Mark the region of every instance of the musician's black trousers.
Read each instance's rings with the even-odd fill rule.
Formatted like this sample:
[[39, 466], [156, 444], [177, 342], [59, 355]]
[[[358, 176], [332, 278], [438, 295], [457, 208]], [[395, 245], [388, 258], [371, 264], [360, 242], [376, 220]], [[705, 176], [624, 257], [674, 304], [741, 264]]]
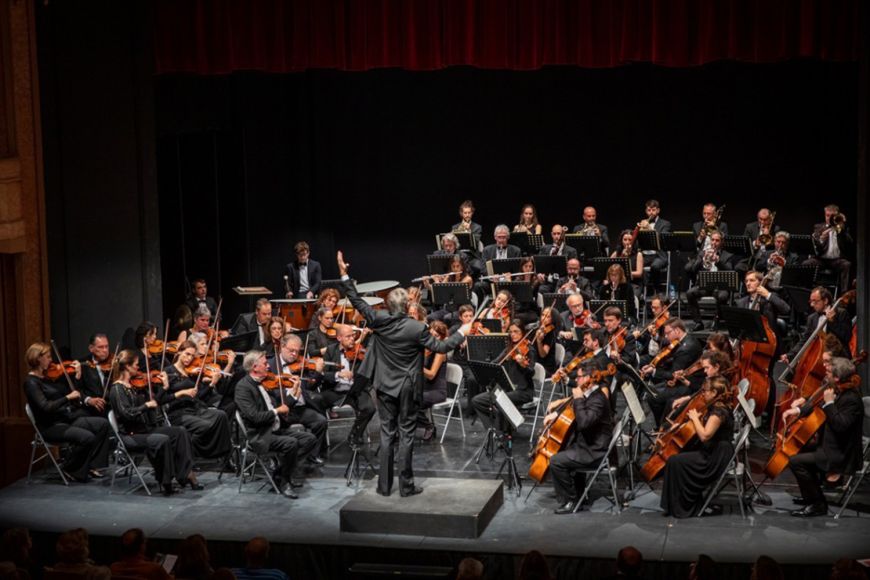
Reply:
[[789, 459], [789, 467], [794, 475], [800, 489], [802, 497], [806, 500], [815, 503], [827, 502], [820, 486], [820, 477], [823, 473], [817, 466], [814, 452], [796, 454]]

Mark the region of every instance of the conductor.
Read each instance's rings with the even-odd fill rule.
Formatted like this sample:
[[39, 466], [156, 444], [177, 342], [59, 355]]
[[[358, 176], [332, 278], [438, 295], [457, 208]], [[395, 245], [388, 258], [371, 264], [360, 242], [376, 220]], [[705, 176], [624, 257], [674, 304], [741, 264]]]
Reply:
[[365, 317], [369, 328], [373, 331], [366, 354], [358, 373], [367, 378], [376, 390], [381, 432], [377, 494], [390, 496], [393, 480], [393, 442], [399, 437], [399, 453], [398, 462], [400, 493], [402, 497], [418, 494], [424, 491], [414, 483], [412, 464], [414, 436], [416, 430], [418, 409], [422, 401], [423, 385], [423, 349], [438, 353], [447, 353], [462, 343], [471, 325], [465, 325], [445, 341], [439, 341], [428, 332], [426, 325], [409, 317], [407, 313], [408, 298], [406, 290], [399, 288], [392, 290], [386, 298], [387, 311], [375, 310], [360, 298], [347, 273], [347, 265], [340, 250], [337, 254], [337, 263], [345, 294], [355, 309]]

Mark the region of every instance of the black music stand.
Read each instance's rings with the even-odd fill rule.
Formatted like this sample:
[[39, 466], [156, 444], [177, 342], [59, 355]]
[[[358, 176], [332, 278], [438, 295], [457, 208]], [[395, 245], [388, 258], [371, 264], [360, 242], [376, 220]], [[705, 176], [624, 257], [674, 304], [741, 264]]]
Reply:
[[542, 235], [538, 234], [531, 234], [527, 232], [511, 232], [508, 244], [519, 247], [523, 254], [528, 256], [536, 254], [544, 244]]
[[707, 271], [701, 271], [697, 273], [697, 283], [698, 287], [708, 290], [729, 290], [732, 294], [738, 291], [739, 285], [737, 271], [717, 271], [713, 272]]
[[504, 289], [510, 292], [512, 297], [516, 303], [525, 303], [532, 302], [534, 299], [532, 293], [532, 286], [531, 282], [521, 281], [498, 281], [494, 283], [496, 294]]
[[[498, 447], [504, 449], [505, 457], [495, 478], [500, 478], [503, 471], [507, 470], [507, 485], [509, 489], [516, 489], [519, 496], [522, 485], [517, 467], [512, 454], [512, 436], [510, 431], [506, 429], [503, 422], [505, 417], [514, 414], [520, 415], [516, 408], [508, 399], [497, 396], [497, 390], [507, 393], [514, 391], [515, 387], [511, 381], [504, 366], [500, 364], [482, 362], [469, 360], [469, 368], [479, 385], [484, 386], [492, 396], [489, 412], [493, 419], [492, 427], [488, 428], [482, 444], [474, 456], [477, 464], [484, 453], [490, 460], [494, 459]], [[512, 423], [514, 428], [519, 427], [517, 423]], [[519, 424], [523, 423], [521, 415]], [[504, 408], [508, 403], [510, 407]]]
[[576, 249], [578, 254], [582, 260], [589, 260], [601, 256], [601, 238], [598, 236], [583, 235], [575, 233], [565, 235], [565, 244]]
[[654, 251], [659, 252], [663, 251], [660, 242], [659, 232], [652, 230], [638, 230], [637, 242], [639, 250], [644, 251]]
[[782, 273], [780, 279], [780, 287], [784, 287], [788, 286], [793, 287], [805, 288], [809, 289], [814, 287], [817, 275], [818, 265], [785, 265], [782, 269]]
[[749, 237], [740, 235], [728, 235], [722, 237], [722, 248], [729, 251], [734, 254], [742, 256], [751, 256], [754, 252], [752, 245], [752, 241]]
[[450, 232], [456, 237], [459, 243], [459, 248], [469, 250], [476, 254], [478, 249], [475, 236], [469, 232]]
[[[469, 361], [476, 361], [491, 362], [497, 360], [500, 355], [505, 352], [508, 347], [509, 339], [507, 333], [500, 333], [500, 322], [494, 319], [492, 322], [499, 324], [499, 332], [488, 334], [467, 336], [467, 341], [468, 357]], [[481, 320], [482, 324], [490, 320]]]
[[693, 253], [697, 251], [697, 242], [696, 237], [693, 232], [677, 231], [679, 232], [668, 232], [660, 234], [661, 247], [665, 251], [685, 253]]
[[468, 285], [462, 282], [449, 282], [445, 283], [437, 283], [432, 285], [432, 303], [448, 306], [458, 306], [470, 303], [470, 293]]
[[250, 332], [229, 336], [221, 340], [221, 350], [232, 350], [238, 353], [244, 353], [259, 347], [258, 337], [259, 333], [255, 330]]
[[816, 253], [816, 249], [814, 241], [811, 235], [805, 234], [791, 234], [789, 238], [789, 251], [797, 254], [800, 256], [814, 256]]
[[444, 254], [430, 254], [426, 256], [428, 272], [431, 275], [438, 275], [450, 272], [450, 265], [454, 258], [454, 255]]
[[762, 313], [759, 311], [743, 308], [720, 305], [718, 307], [718, 316], [719, 320], [727, 329], [730, 337], [734, 339], [745, 340], [753, 342], [767, 343], [768, 339], [763, 326], [762, 317]]
[[553, 307], [561, 313], [567, 310], [566, 301], [569, 295], [564, 293], [544, 293], [542, 294], [544, 306], [554, 304]]
[[595, 279], [604, 280], [607, 274], [607, 270], [614, 264], [619, 264], [623, 269], [627, 281], [630, 281], [631, 273], [630, 261], [628, 257], [600, 257], [592, 259], [592, 264], [594, 269]]
[[564, 256], [536, 255], [533, 258], [536, 273], [548, 275], [551, 274], [555, 274], [561, 277], [565, 276], [567, 273], [567, 258]]
[[487, 262], [487, 270], [489, 275], [493, 275], [520, 272], [521, 266], [522, 258], [503, 258], [501, 259], [494, 259]]
[[795, 315], [795, 320], [805, 320], [812, 310], [809, 304], [809, 297], [811, 293], [811, 289], [806, 287], [788, 286], [782, 285], [779, 290], [784, 293], [791, 308], [791, 312]]
[[619, 308], [622, 314], [623, 319], [627, 319], [627, 311], [626, 313], [627, 304], [625, 300], [591, 300], [589, 303], [589, 309], [593, 312], [600, 312], [603, 319], [603, 312], [608, 308], [612, 306]]

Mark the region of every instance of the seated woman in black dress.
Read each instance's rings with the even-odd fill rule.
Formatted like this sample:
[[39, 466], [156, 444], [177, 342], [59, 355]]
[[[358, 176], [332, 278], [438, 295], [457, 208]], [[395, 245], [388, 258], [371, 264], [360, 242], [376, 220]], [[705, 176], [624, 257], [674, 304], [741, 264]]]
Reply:
[[[24, 384], [25, 395], [41, 434], [48, 443], [69, 443], [71, 452], [61, 466], [67, 476], [78, 482], [85, 482], [91, 477], [102, 477], [100, 470], [108, 465], [108, 445], [109, 423], [105, 418], [93, 416], [88, 408], [96, 408], [96, 399], [84, 398], [78, 390], [72, 390], [67, 382], [49, 382], [46, 377], [46, 371], [51, 363], [51, 347], [47, 344], [38, 342], [29, 346], [24, 356], [30, 370]], [[80, 377], [80, 365], [76, 360], [75, 367], [76, 378]]]
[[326, 306], [321, 306], [316, 313], [315, 319], [318, 323], [308, 333], [308, 356], [315, 356], [322, 357], [325, 353], [329, 345], [336, 342], [335, 315], [333, 310]]
[[733, 453], [733, 436], [734, 427], [732, 411], [728, 403], [731, 397], [731, 389], [729, 381], [725, 377], [718, 376], [707, 380], [702, 388], [702, 396], [707, 404], [707, 411], [702, 415], [697, 409], [689, 409], [687, 419], [693, 423], [697, 434], [697, 445], [695, 449], [682, 452], [669, 458], [665, 466], [661, 505], [665, 515], [681, 518], [694, 516], [703, 502], [705, 489], [717, 480], [727, 466]]
[[[449, 264], [450, 272], [440, 275], [424, 276], [423, 283], [427, 289], [430, 297], [434, 296], [432, 284], [445, 283], [463, 283], [467, 285], [470, 291], [473, 285], [473, 280], [465, 260], [461, 255], [453, 255]], [[440, 304], [433, 306], [434, 311], [427, 316], [427, 320], [453, 321], [456, 317], [456, 311], [458, 307], [453, 304]]]
[[[177, 398], [163, 386], [138, 388], [132, 387], [131, 380], [139, 374], [138, 362], [139, 352], [132, 350], [125, 350], [120, 353], [110, 393], [111, 406], [117, 418], [119, 430], [126, 446], [136, 450], [144, 448], [155, 471], [155, 477], [162, 486], [163, 495], [173, 494], [172, 478], [176, 479], [181, 485], [188, 485], [193, 489], [200, 490], [204, 488], [198, 482], [193, 471], [192, 452], [190, 436], [183, 427], [161, 425], [155, 412], [159, 405]], [[164, 385], [168, 383], [168, 379], [163, 372]]]
[[608, 268], [606, 278], [602, 283], [599, 292], [599, 299], [606, 300], [625, 301], [626, 305], [625, 313], [627, 318], [631, 320], [637, 320], [637, 311], [635, 303], [635, 296], [633, 286], [626, 278], [625, 273], [621, 265], [617, 264], [613, 264]]
[[643, 276], [643, 255], [639, 250], [637, 242], [632, 243], [632, 230], [623, 230], [620, 236], [620, 242], [610, 256], [612, 258], [621, 258], [625, 257], [629, 258], [630, 276], [632, 282], [641, 284]]
[[[429, 441], [434, 437], [436, 431], [434, 423], [427, 412], [433, 405], [443, 402], [447, 399], [447, 381], [446, 377], [447, 361], [447, 355], [426, 351], [425, 355], [423, 372], [424, 378], [423, 403], [418, 413], [418, 425], [425, 426], [423, 441]], [[439, 340], [444, 341], [448, 336], [448, 329], [445, 323], [441, 321], [434, 321], [430, 326], [429, 331], [432, 336]]]
[[149, 349], [157, 340], [157, 326], [148, 321], [143, 321], [137, 328], [135, 332], [135, 344], [139, 367], [143, 373], [146, 369], [146, 358], [150, 369], [159, 369], [162, 357], [162, 352], [150, 352]]
[[281, 346], [281, 341], [286, 331], [286, 325], [283, 317], [273, 316], [267, 326], [267, 340], [263, 344], [259, 345], [258, 350], [262, 350], [269, 355], [274, 355], [275, 350], [280, 350]]
[[535, 265], [532, 257], [521, 258], [520, 269], [523, 274], [511, 276], [509, 280], [519, 282], [529, 282], [531, 285], [531, 300], [527, 301], [516, 301], [513, 316], [521, 320], [525, 326], [538, 320], [538, 309], [536, 298], [541, 282], [535, 273]]
[[192, 366], [197, 355], [197, 346], [191, 341], [186, 341], [179, 346], [173, 364], [165, 370], [169, 380], [168, 391], [176, 396], [168, 404], [168, 413], [171, 424], [186, 428], [191, 437], [191, 443], [196, 457], [215, 458], [225, 456], [231, 449], [229, 418], [225, 412], [213, 407], [220, 403], [220, 398], [210, 385], [220, 379], [220, 374], [213, 365], [209, 375], [203, 374], [197, 386], [197, 379], [201, 366]]
[[557, 367], [556, 354], [556, 344], [559, 333], [561, 329], [561, 318], [556, 310], [548, 306], [543, 309], [541, 314], [539, 327], [533, 336], [534, 343], [537, 354], [537, 360], [545, 369], [547, 376], [551, 376], [555, 371]]

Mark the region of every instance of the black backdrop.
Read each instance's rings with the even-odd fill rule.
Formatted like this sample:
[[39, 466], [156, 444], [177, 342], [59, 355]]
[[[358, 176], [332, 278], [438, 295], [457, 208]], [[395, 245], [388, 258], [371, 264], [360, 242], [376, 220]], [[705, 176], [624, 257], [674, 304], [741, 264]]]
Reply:
[[282, 266], [291, 258], [294, 241], [307, 239], [327, 278], [335, 275], [334, 250], [345, 250], [357, 280], [395, 279], [406, 282], [425, 268], [423, 256], [434, 248], [434, 235], [455, 222], [458, 203], [467, 198], [474, 200], [487, 242], [496, 223], [515, 224], [522, 203], [535, 203], [546, 230], [555, 222], [575, 225], [585, 204], [597, 206], [600, 220], [615, 232], [641, 219], [644, 199], [656, 196], [663, 204], [663, 215], [681, 229], [697, 219], [703, 202], [727, 203], [725, 219], [733, 230], [741, 230], [762, 205], [778, 211], [776, 223], [793, 232], [806, 232], [820, 217], [824, 203], [837, 203], [854, 216], [857, 160], [858, 64], [802, 61], [767, 65], [720, 63], [680, 70], [640, 64], [604, 70], [553, 67], [531, 72], [491, 71], [460, 67], [436, 72], [377, 70], [359, 73], [320, 70], [288, 75], [238, 73], [221, 77], [160, 76], [155, 87], [163, 292], [165, 310], [171, 311], [184, 296], [186, 276], [208, 278], [212, 293], [224, 295], [230, 316], [248, 308], [250, 302], [234, 297], [232, 285], [263, 284], [280, 293]]

